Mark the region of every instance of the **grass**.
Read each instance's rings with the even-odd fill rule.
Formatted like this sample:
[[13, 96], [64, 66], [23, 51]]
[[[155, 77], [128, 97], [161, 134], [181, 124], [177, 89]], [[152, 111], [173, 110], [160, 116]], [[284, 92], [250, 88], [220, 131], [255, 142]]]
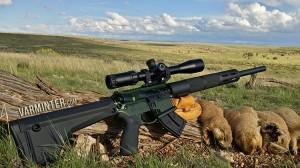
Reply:
[[[230, 167], [229, 163], [225, 163], [218, 160], [212, 156], [203, 158], [199, 158], [199, 156], [186, 151], [182, 148], [180, 153], [179, 151], [179, 155], [173, 156], [167, 156], [157, 155], [156, 153], [152, 152], [146, 155], [137, 155], [133, 156], [134, 160], [133, 162], [129, 162], [127, 166], [124, 165], [123, 167], [140, 167], [151, 168], [160, 167], [164, 168], [175, 167], [181, 168], [190, 167], [200, 167], [198, 168], [207, 167]], [[55, 155], [56, 162], [46, 164], [45, 167], [61, 168], [62, 167], [88, 167], [92, 168], [105, 167], [116, 167], [110, 162], [106, 162], [102, 161], [101, 156], [96, 153], [92, 153], [85, 157], [77, 155], [77, 152], [69, 145], [65, 145], [63, 155]], [[24, 162], [29, 167], [36, 168], [41, 167], [27, 160], [23, 161], [18, 158], [17, 148], [12, 137], [6, 130], [2, 128], [7, 128], [7, 126], [2, 125], [0, 133], [0, 167], [20, 167]]]
[[[0, 33], [0, 70], [8, 71], [34, 83], [36, 73], [44, 78], [56, 87], [69, 90], [91, 90], [99, 92], [105, 95], [110, 95], [116, 90], [108, 90], [105, 85], [105, 75], [133, 70], [137, 71], [146, 68], [145, 62], [150, 58], [164, 62], [168, 65], [174, 65], [190, 59], [203, 58], [206, 67], [204, 71], [196, 74], [184, 74], [173, 75], [170, 82], [234, 68], [240, 70], [261, 65], [267, 65], [267, 71], [258, 75], [259, 78], [271, 78], [290, 83], [291, 87], [282, 87], [274, 84], [268, 85], [260, 83], [253, 89], [245, 89], [244, 85], [250, 77], [243, 77], [239, 82], [194, 93], [195, 96], [214, 101], [222, 107], [233, 107], [245, 105], [251, 106], [258, 110], [265, 110], [279, 106], [287, 106], [299, 112], [300, 106], [299, 102], [300, 98], [300, 47], [253, 46], [249, 45], [229, 45], [197, 43], [170, 43], [139, 41], [122, 41], [106, 39], [97, 39], [85, 37], [73, 37], [51, 36], [19, 34]], [[146, 156], [137, 156], [131, 166], [142, 167], [197, 167], [203, 165], [210, 167], [229, 166], [218, 162], [213, 157], [206, 159], [196, 158], [190, 153], [183, 150], [177, 157], [169, 157], [159, 156], [154, 153]], [[52, 164], [48, 167], [102, 167], [111, 166], [101, 162], [96, 155], [86, 159], [78, 156], [70, 149], [63, 158]], [[0, 144], [0, 167], [11, 167], [12, 161], [17, 154], [12, 138], [2, 133]], [[136, 86], [120, 88], [122, 90], [140, 86], [141, 84]], [[191, 158], [187, 162], [186, 158]]]
[[214, 167], [218, 168], [223, 167], [225, 168], [230, 167], [230, 163], [225, 163], [218, 160], [214, 157], [203, 158], [199, 159], [199, 156], [183, 150], [179, 153], [180, 154], [173, 157], [163, 157], [159, 156], [155, 153], [151, 153], [145, 156], [136, 156], [135, 158], [136, 164], [135, 162], [136, 167], [151, 168], [159, 167], [163, 168], [176, 167], [182, 168], [191, 167], [199, 168], [210, 167]]

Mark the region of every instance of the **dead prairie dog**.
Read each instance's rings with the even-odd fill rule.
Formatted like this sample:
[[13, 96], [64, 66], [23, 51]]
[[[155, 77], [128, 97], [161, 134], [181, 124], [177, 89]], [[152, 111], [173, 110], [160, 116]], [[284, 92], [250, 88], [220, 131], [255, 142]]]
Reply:
[[192, 96], [184, 96], [186, 97], [175, 98], [171, 98], [171, 100], [174, 106], [178, 107], [177, 108], [175, 111], [176, 113], [184, 119], [188, 121], [196, 121], [201, 114], [202, 112], [201, 106], [197, 103], [195, 102], [195, 98]]
[[206, 100], [200, 100], [199, 103], [202, 109], [202, 113], [200, 119], [202, 123], [202, 129], [204, 137], [205, 142], [210, 145], [210, 139], [209, 134], [210, 130], [213, 133], [215, 140], [219, 143], [221, 147], [226, 148], [227, 148], [231, 147], [232, 139], [232, 132], [230, 126], [225, 118], [224, 119], [223, 111], [221, 108]]
[[268, 152], [275, 153], [284, 153], [288, 151], [289, 149], [289, 144], [291, 139], [287, 124], [286, 123], [282, 117], [275, 113], [270, 111], [257, 111], [258, 116], [260, 120], [259, 124], [261, 127], [261, 131], [263, 138], [263, 145], [267, 150]]
[[285, 121], [288, 127], [288, 129], [290, 133], [291, 138], [290, 145], [291, 151], [296, 155], [298, 151], [298, 142], [296, 141], [300, 141], [300, 116], [293, 110], [289, 108], [285, 107], [280, 107], [273, 110], [276, 114], [280, 115]]
[[247, 154], [252, 154], [258, 150], [262, 149], [262, 137], [260, 133], [260, 127], [258, 126], [258, 122], [259, 120], [257, 114], [254, 110], [253, 108], [245, 106], [236, 108], [224, 110], [224, 115], [232, 129], [234, 140], [241, 150]]

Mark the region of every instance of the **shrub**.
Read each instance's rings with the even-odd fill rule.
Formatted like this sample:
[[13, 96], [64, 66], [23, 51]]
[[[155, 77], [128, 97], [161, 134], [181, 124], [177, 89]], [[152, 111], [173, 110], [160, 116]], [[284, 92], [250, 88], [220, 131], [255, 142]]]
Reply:
[[29, 67], [29, 63], [27, 62], [21, 62], [17, 64], [18, 69], [19, 68], [28, 69]]
[[254, 54], [250, 52], [247, 52], [242, 55], [245, 57], [249, 57], [247, 58], [252, 57], [254, 56]]
[[39, 55], [44, 56], [60, 56], [60, 54], [51, 48], [43, 48], [36, 51], [38, 52], [35, 52]]

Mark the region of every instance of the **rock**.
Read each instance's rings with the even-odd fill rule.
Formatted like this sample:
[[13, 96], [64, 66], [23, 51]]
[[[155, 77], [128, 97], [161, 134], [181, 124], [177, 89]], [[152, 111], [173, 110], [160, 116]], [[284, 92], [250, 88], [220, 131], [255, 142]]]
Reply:
[[213, 151], [213, 155], [219, 160], [223, 162], [229, 163], [227, 162], [234, 163], [233, 154], [231, 153], [229, 153], [223, 150], [219, 151], [221, 152]]
[[108, 157], [106, 148], [94, 138], [88, 135], [81, 134], [77, 137], [76, 142], [76, 144], [74, 148], [74, 149], [79, 156], [81, 156], [85, 157], [92, 153], [92, 152], [96, 152], [101, 155], [102, 161], [109, 161], [109, 157]]

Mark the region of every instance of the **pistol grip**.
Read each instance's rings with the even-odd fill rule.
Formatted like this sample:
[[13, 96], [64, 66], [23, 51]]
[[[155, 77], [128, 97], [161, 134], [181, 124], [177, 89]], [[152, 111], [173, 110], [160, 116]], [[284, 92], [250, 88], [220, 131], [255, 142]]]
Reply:
[[123, 116], [122, 113], [120, 117], [125, 121], [125, 126], [124, 130], [122, 134], [121, 141], [121, 147], [120, 151], [121, 155], [132, 155], [136, 153], [137, 153], [138, 145], [138, 141], [139, 129], [141, 125], [141, 121], [139, 117], [137, 116], [133, 116], [127, 117], [129, 116]]

